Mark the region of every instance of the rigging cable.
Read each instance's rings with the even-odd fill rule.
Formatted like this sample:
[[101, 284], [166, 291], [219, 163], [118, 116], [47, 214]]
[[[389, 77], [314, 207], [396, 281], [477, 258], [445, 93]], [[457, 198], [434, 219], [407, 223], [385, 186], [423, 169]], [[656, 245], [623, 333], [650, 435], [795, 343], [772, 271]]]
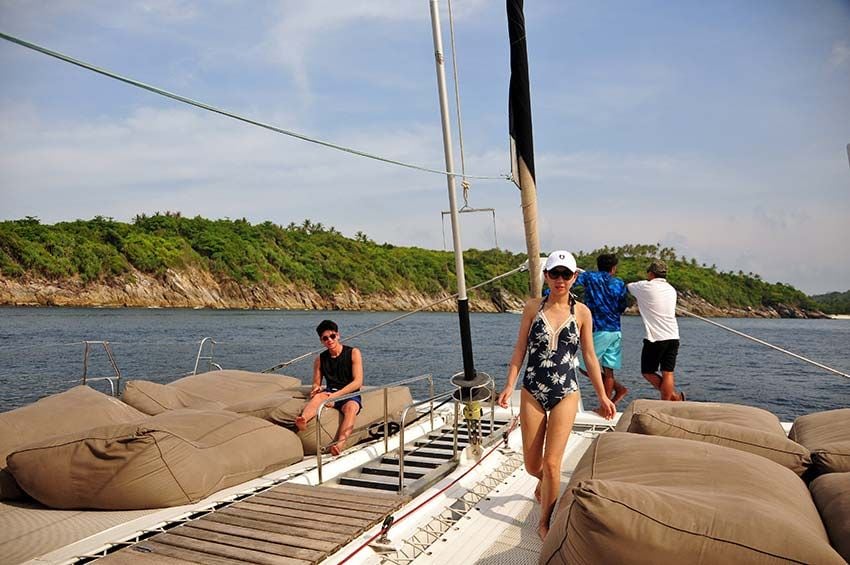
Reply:
[[797, 354], [772, 344], [714, 321], [677, 307], [677, 311], [723, 329], [732, 333], [761, 344], [818, 367], [846, 378], [850, 379], [850, 374], [845, 373]]
[[[340, 151], [390, 164], [433, 174], [460, 176], [459, 174], [403, 162], [332, 143], [245, 117], [229, 111], [212, 106], [118, 74], [35, 44], [5, 33], [0, 32], [0, 38], [63, 61], [142, 89], [186, 104], [297, 139]], [[511, 180], [511, 175], [504, 174], [496, 176], [470, 176], [469, 178], [488, 180]]]
[[[436, 301], [377, 325], [343, 339], [340, 341], [349, 341], [377, 330], [385, 326], [446, 301], [456, 298], [459, 295], [456, 293], [440, 299]], [[287, 361], [278, 364], [261, 372], [265, 373], [270, 373], [294, 363], [322, 352], [325, 348], [321, 348], [309, 352]], [[528, 269], [528, 263], [527, 261], [518, 267], [476, 285], [468, 288], [468, 290], [473, 290], [481, 287], [513, 274], [524, 271]]]
[[455, 39], [453, 21], [451, 0], [448, 0], [448, 7], [450, 30], [450, 39], [452, 58], [452, 67], [455, 95], [456, 103], [455, 101], [456, 108], [460, 155], [461, 165], [461, 175], [464, 201], [466, 206], [468, 206], [468, 195], [469, 185], [466, 174], [463, 138], [461, 112], [461, 108], [457, 62], [456, 57]]

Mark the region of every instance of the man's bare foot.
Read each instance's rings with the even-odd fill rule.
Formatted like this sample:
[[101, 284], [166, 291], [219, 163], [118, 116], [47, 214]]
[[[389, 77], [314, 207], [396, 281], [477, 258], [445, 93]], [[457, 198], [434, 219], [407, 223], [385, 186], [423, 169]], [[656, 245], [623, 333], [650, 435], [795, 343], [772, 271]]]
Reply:
[[330, 447], [330, 453], [335, 456], [338, 456], [344, 450], [345, 446], [345, 440], [339, 440]]
[[624, 397], [628, 394], [628, 388], [618, 383], [614, 388], [614, 395], [611, 401], [616, 404], [618, 402]]
[[542, 482], [538, 480], [538, 483], [535, 489], [534, 494], [535, 499], [538, 504], [541, 503], [541, 494]]
[[303, 431], [307, 428], [307, 423], [304, 417], [303, 416], [299, 416], [295, 418], [294, 423], [296, 427], [299, 431]]
[[539, 523], [538, 525], [537, 532], [541, 540], [541, 541], [545, 540], [549, 530], [549, 528], [548, 524]]

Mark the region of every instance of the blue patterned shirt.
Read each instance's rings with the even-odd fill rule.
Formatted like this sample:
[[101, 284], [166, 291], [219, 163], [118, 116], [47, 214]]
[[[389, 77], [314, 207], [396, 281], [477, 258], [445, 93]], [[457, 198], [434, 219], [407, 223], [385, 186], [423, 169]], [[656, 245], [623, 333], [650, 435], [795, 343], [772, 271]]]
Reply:
[[592, 311], [593, 331], [621, 331], [620, 317], [627, 307], [627, 289], [622, 279], [612, 276], [609, 272], [585, 271], [578, 275], [576, 285], [584, 286], [584, 303]]

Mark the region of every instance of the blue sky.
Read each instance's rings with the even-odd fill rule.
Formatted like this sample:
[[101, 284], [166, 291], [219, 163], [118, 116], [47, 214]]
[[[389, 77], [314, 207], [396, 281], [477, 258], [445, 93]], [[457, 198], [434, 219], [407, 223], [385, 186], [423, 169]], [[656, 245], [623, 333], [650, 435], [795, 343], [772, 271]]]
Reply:
[[[606, 245], [659, 242], [721, 269], [757, 273], [770, 282], [788, 282], [809, 293], [850, 289], [850, 170], [846, 146], [850, 141], [850, 3], [844, 1], [586, 2], [533, 1], [526, 3], [542, 247], [588, 251]], [[127, 221], [137, 214], [167, 211], [288, 224], [310, 218], [350, 236], [361, 230], [375, 241], [442, 249], [441, 211], [447, 209], [446, 179], [334, 152], [163, 99], [4, 41], [0, 46], [0, 220], [36, 216], [48, 223], [103, 215]], [[141, 2], [0, 0], [1, 31], [151, 84], [287, 129], [384, 156], [435, 168], [443, 166], [428, 4], [425, 0], [275, 2], [174, 0]], [[499, 175], [509, 171], [507, 132], [508, 41], [502, 1], [453, 0], [466, 165], [473, 175]], [[514, 251], [524, 251], [519, 193], [510, 182], [472, 181], [469, 206], [496, 208], [498, 244]], [[461, 234], [465, 248], [494, 246], [490, 215], [464, 215]], [[448, 21], [443, 19], [444, 42], [448, 50]]]

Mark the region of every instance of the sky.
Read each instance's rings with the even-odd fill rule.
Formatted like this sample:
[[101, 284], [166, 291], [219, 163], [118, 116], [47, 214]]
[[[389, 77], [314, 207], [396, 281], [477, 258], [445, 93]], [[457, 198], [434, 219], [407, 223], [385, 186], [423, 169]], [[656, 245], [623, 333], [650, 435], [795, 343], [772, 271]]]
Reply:
[[[758, 273], [765, 281], [789, 283], [809, 294], [850, 290], [850, 165], [850, 3], [846, 0], [663, 2], [534, 0], [526, 5], [541, 249], [585, 251], [631, 243], [660, 243], [717, 269]], [[446, 177], [373, 161], [301, 141], [169, 100], [4, 41], [0, 45], [0, 221], [35, 216], [47, 223], [106, 216], [122, 221], [158, 211], [282, 224], [319, 222], [352, 237], [360, 231], [378, 243], [441, 249], [450, 239]], [[0, 0], [0, 31], [161, 88], [275, 126], [376, 155], [444, 171], [429, 5], [425, 0], [200, 1]], [[465, 168], [469, 175], [498, 177], [510, 172], [507, 118], [509, 51], [504, 3], [493, 0], [453, 0], [453, 11]], [[519, 190], [506, 180], [471, 180], [467, 201], [458, 193], [458, 206], [495, 209], [495, 233], [491, 213], [463, 214], [461, 224], [462, 247], [525, 250]], [[447, 0], [440, 1], [446, 57], [451, 59]], [[455, 167], [461, 169], [457, 120], [453, 126]], [[454, 82], [448, 83], [454, 116]]]

